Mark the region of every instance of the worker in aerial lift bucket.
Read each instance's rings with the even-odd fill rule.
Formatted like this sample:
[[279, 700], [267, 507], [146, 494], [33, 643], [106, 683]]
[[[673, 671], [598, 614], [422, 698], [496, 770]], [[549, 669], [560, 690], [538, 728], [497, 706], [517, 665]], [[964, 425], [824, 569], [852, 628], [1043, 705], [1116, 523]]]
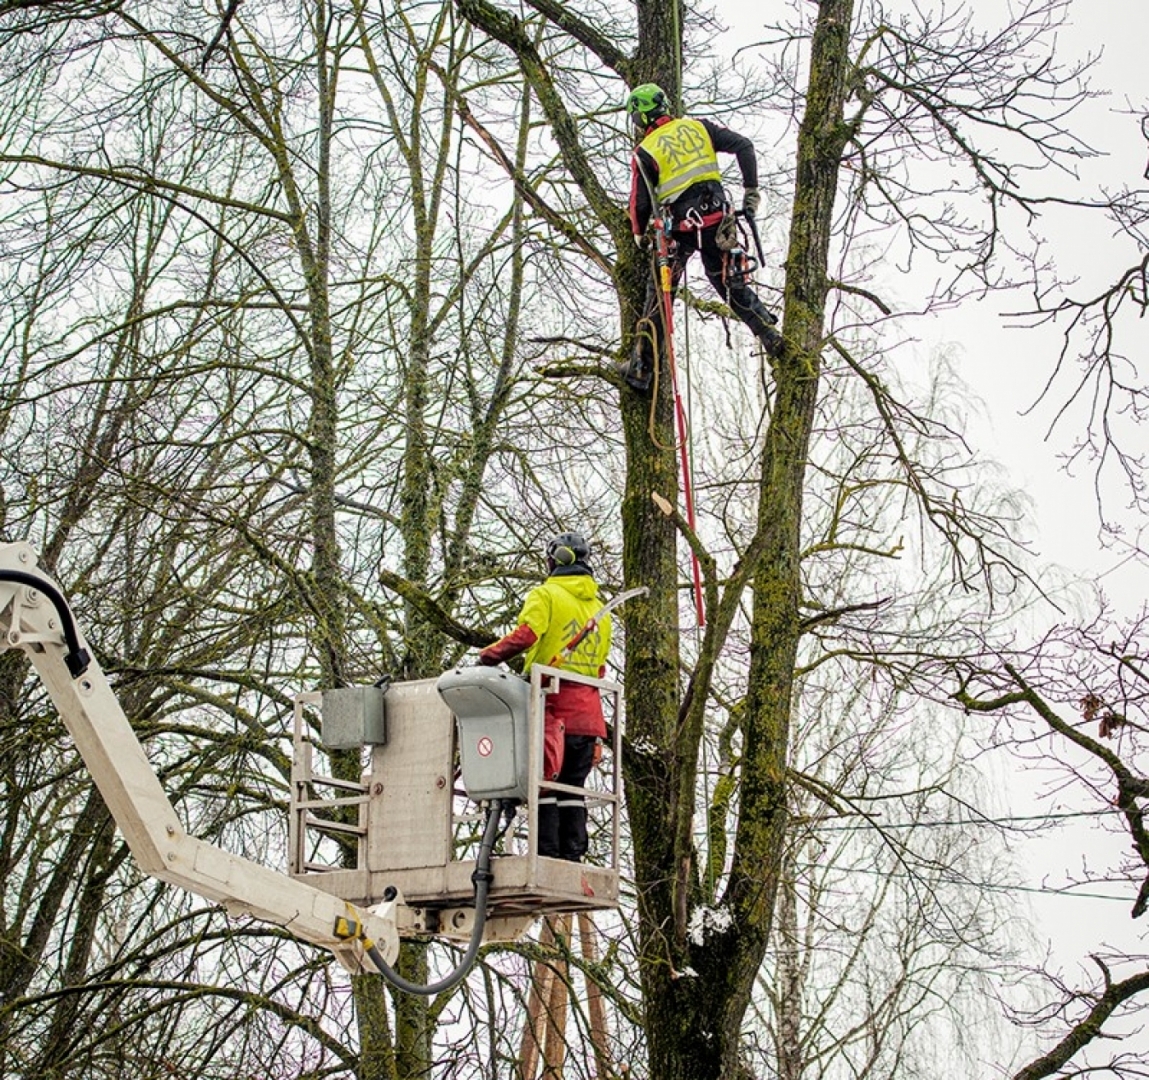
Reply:
[[[752, 220], [760, 205], [756, 155], [752, 141], [707, 119], [673, 118], [667, 94], [654, 83], [637, 86], [627, 98], [626, 109], [642, 136], [633, 154], [629, 212], [634, 239], [641, 249], [648, 246], [646, 234], [653, 215], [669, 211], [672, 247], [670, 253], [671, 288], [677, 285], [692, 253], [699, 251], [707, 278], [738, 318], [749, 327], [771, 357], [780, 355], [783, 339], [775, 327], [777, 320], [747, 282], [745, 255], [739, 256], [740, 241], [734, 214], [723, 187], [717, 153], [735, 154], [744, 190], [741, 212]], [[653, 326], [660, 340], [666, 332], [660, 302], [660, 286], [651, 275], [633, 356], [619, 368], [629, 385], [642, 392], [649, 390], [655, 366], [655, 348], [652, 333], [641, 328]]]
[[[549, 664], [581, 675], [603, 678], [611, 640], [610, 614], [599, 617], [603, 606], [590, 566], [590, 546], [581, 533], [565, 532], [552, 539], [546, 547], [547, 580], [529, 592], [519, 615], [516, 629], [480, 652], [479, 662], [490, 667], [523, 653], [525, 673], [535, 664]], [[546, 696], [544, 735], [544, 779], [581, 788], [600, 754], [606, 731], [600, 691], [592, 685], [560, 680], [558, 691]], [[538, 854], [579, 862], [588, 849], [587, 815], [583, 796], [543, 790], [538, 803]], [[588, 631], [567, 654], [567, 648], [584, 630]]]

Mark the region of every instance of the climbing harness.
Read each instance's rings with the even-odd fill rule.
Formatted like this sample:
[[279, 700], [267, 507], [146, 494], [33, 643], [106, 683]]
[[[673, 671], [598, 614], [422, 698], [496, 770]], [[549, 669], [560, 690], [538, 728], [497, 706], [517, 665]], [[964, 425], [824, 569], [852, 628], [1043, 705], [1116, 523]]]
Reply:
[[693, 230], [698, 234], [705, 226], [705, 221], [701, 212], [697, 206], [692, 206], [683, 218], [681, 223], [685, 228]]

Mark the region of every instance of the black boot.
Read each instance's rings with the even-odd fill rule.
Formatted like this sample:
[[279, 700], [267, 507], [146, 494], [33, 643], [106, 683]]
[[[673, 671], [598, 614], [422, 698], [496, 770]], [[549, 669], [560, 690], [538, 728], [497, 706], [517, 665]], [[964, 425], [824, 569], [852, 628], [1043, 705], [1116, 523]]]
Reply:
[[649, 393], [653, 381], [654, 365], [648, 349], [642, 348], [640, 344], [635, 347], [631, 360], [618, 364], [616, 369], [618, 373], [632, 389], [641, 394]]
[[772, 326], [766, 326], [761, 328], [756, 332], [756, 336], [763, 346], [767, 356], [772, 359], [777, 359], [783, 354], [784, 340], [781, 334]]

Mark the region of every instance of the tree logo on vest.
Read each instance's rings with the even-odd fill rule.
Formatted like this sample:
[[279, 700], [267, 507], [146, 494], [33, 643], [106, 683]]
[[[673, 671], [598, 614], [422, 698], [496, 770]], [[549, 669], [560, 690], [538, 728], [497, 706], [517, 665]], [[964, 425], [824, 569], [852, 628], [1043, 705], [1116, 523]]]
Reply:
[[671, 125], [671, 130], [658, 132], [655, 137], [659, 155], [664, 157], [675, 171], [683, 170], [707, 158], [707, 141], [702, 131], [693, 124]]

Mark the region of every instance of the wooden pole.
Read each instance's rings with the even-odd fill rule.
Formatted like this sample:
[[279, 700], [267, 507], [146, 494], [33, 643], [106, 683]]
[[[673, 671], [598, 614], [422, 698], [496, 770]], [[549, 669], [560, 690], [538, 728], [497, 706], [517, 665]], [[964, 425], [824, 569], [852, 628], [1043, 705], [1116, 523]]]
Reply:
[[[569, 997], [569, 968], [566, 959], [555, 961], [550, 970], [551, 975], [547, 1005], [545, 1040], [543, 1048], [544, 1067], [541, 1080], [561, 1080], [566, 1051], [565, 1035]], [[570, 914], [560, 914], [554, 924], [554, 940], [565, 939], [566, 949], [570, 949], [572, 920]]]
[[[531, 981], [531, 989], [528, 997], [527, 1012], [521, 1039], [518, 1069], [518, 1080], [535, 1080], [543, 1041], [541, 1023], [544, 1004], [549, 994], [549, 984], [554, 974], [553, 969], [542, 959], [535, 963]], [[540, 948], [544, 950], [554, 945], [554, 933], [549, 919], [544, 919], [539, 941]]]
[[[600, 1080], [606, 1080], [614, 1074], [609, 1046], [609, 1031], [604, 1000], [600, 986], [588, 977], [585, 981], [592, 1047], [595, 1059], [596, 1073]], [[578, 926], [582, 956], [589, 966], [597, 963], [597, 937], [591, 914], [581, 911], [578, 915]]]
[[[516, 1080], [562, 1080], [567, 1049], [566, 1030], [569, 1008], [569, 966], [566, 960], [537, 960], [533, 969], [525, 1022], [523, 1027]], [[610, 1050], [609, 1027], [604, 997], [600, 987], [589, 978], [585, 982], [591, 1046], [594, 1057], [596, 1077], [607, 1080], [615, 1075]], [[570, 949], [574, 927], [570, 913], [544, 919], [539, 945], [543, 951], [553, 950], [564, 938]], [[590, 966], [598, 962], [597, 935], [590, 912], [580, 912], [576, 919], [582, 957]]]

